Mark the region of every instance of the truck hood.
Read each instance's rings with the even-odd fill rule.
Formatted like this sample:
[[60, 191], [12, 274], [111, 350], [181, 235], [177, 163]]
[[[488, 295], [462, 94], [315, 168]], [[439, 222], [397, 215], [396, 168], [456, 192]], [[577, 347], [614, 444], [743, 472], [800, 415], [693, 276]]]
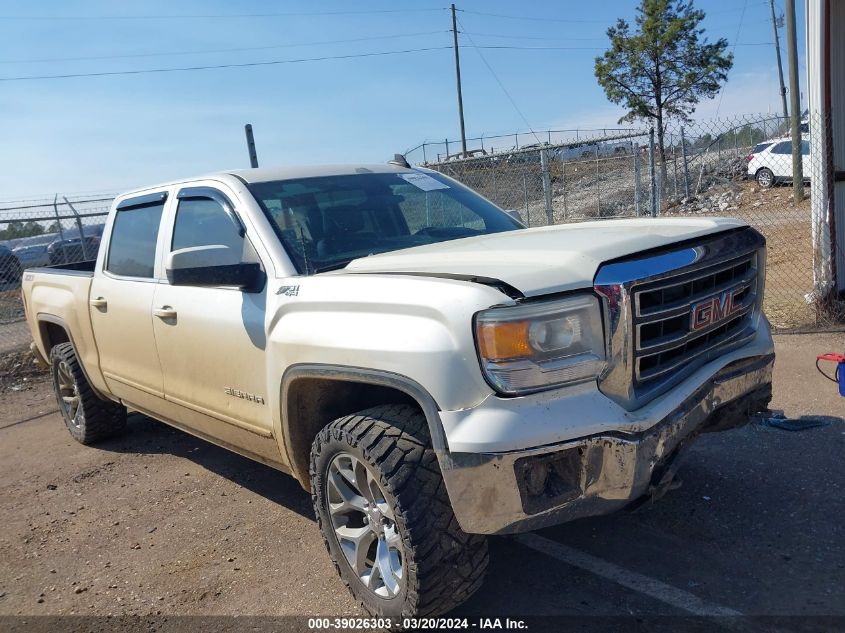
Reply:
[[528, 229], [460, 239], [380, 254], [353, 260], [342, 273], [398, 273], [487, 277], [500, 280], [517, 289], [525, 296], [534, 296], [590, 287], [601, 264], [607, 261], [677, 242], [744, 226], [743, 222], [727, 218], [704, 218], [638, 219], [606, 220]]

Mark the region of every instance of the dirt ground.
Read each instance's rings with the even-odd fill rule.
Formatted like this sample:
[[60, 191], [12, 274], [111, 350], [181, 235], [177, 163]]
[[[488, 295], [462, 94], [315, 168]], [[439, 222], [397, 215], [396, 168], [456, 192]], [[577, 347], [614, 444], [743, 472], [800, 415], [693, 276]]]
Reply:
[[[291, 478], [139, 415], [131, 415], [128, 435], [91, 448], [77, 444], [64, 429], [49, 385], [42, 377], [3, 395], [0, 422], [0, 616], [77, 615], [353, 615], [359, 613], [335, 574], [313, 520], [310, 498]], [[845, 400], [813, 368], [816, 353], [844, 350], [845, 334], [778, 335], [774, 407], [790, 416], [829, 415], [827, 427], [792, 433], [757, 425], [704, 437], [687, 453], [679, 474], [683, 485], [655, 505], [544, 530], [540, 536], [741, 613], [759, 616], [845, 616], [845, 471], [841, 465], [845, 442]], [[676, 615], [684, 612], [603, 573], [576, 567], [528, 548], [513, 538], [492, 538], [492, 562], [486, 586], [457, 614], [491, 617], [518, 614], [562, 615], [567, 617]]]

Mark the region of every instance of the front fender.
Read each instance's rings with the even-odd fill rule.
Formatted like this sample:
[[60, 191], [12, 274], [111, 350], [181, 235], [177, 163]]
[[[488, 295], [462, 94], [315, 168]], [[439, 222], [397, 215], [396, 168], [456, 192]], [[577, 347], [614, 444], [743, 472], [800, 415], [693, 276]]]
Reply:
[[395, 275], [344, 274], [340, 275], [319, 275], [303, 279], [297, 296], [274, 295], [280, 304], [269, 330], [271, 366], [286, 368], [301, 364], [355, 367], [404, 376], [419, 384], [435, 401], [440, 409], [453, 410], [475, 406], [493, 392], [481, 375], [472, 330], [472, 318], [475, 313], [492, 305], [514, 303], [497, 289], [469, 282]]

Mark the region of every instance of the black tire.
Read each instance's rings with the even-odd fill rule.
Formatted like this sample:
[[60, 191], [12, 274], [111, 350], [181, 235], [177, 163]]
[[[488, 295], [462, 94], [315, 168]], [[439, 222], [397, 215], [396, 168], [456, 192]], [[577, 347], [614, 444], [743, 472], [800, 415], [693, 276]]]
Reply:
[[85, 445], [90, 445], [100, 440], [118, 435], [125, 431], [127, 414], [125, 406], [99, 398], [92, 390], [81, 368], [71, 343], [62, 343], [53, 347], [50, 354], [51, 376], [60, 412], [70, 433], [76, 440]]
[[763, 188], [770, 188], [774, 186], [775, 182], [775, 178], [773, 172], [769, 169], [764, 167], [760, 169], [756, 172], [755, 178], [759, 186]]
[[[368, 613], [380, 617], [413, 617], [442, 615], [463, 603], [482, 585], [488, 562], [487, 540], [485, 536], [466, 534], [461, 530], [454, 515], [435, 453], [432, 449], [425, 417], [417, 408], [407, 405], [383, 405], [338, 419], [322, 429], [313, 442], [310, 471], [313, 501], [318, 523], [330, 556], [340, 576], [353, 596]], [[329, 467], [337, 457], [343, 459], [350, 455], [368, 467], [393, 514], [393, 529], [401, 539], [402, 576], [394, 597], [381, 597], [368, 588], [353, 568], [340, 546], [329, 509]]]

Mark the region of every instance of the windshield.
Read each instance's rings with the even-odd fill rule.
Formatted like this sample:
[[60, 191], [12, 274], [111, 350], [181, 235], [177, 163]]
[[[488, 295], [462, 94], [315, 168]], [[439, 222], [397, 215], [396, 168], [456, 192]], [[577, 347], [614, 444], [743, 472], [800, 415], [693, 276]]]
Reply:
[[521, 227], [513, 218], [477, 194], [440, 174], [416, 172], [408, 173], [368, 173], [263, 182], [249, 185], [250, 190], [262, 206], [299, 271], [307, 274], [343, 267], [354, 259], [374, 254], [472, 236], [514, 230]]

